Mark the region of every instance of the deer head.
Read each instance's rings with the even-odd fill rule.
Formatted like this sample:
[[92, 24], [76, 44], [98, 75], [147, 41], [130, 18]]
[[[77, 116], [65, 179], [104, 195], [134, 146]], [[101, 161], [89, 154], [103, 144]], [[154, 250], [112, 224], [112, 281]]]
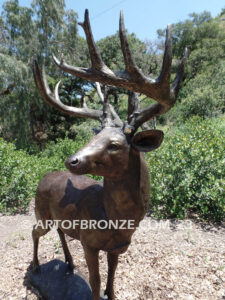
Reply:
[[131, 152], [135, 152], [144, 151], [144, 152], [151, 151], [159, 147], [163, 139], [163, 133], [159, 130], [148, 130], [137, 133], [130, 141], [120, 128], [112, 127], [106, 127], [91, 140], [88, 144], [75, 154], [70, 157], [66, 162], [66, 167], [73, 173], [81, 175], [82, 174], [90, 174], [102, 176], [106, 178], [116, 178], [118, 179], [124, 175], [129, 166], [129, 163]]
[[[99, 175], [112, 177], [122, 173], [126, 168], [130, 151], [143, 152], [151, 151], [159, 147], [163, 139], [163, 133], [158, 130], [148, 130], [140, 132], [135, 135], [137, 129], [147, 121], [156, 116], [166, 113], [175, 103], [183, 76], [184, 68], [188, 53], [186, 49], [174, 82], [170, 85], [172, 54], [172, 47], [170, 31], [170, 26], [167, 27], [164, 56], [160, 76], [156, 79], [152, 79], [144, 75], [137, 66], [132, 56], [126, 34], [123, 16], [121, 12], [119, 28], [121, 45], [125, 63], [125, 70], [114, 72], [105, 65], [94, 41], [90, 25], [88, 10], [86, 9], [84, 23], [78, 23], [82, 26], [85, 32], [92, 64], [90, 68], [73, 67], [67, 64], [63, 58], [59, 61], [54, 55], [53, 58], [57, 66], [64, 71], [87, 80], [96, 82], [97, 90], [103, 105], [103, 111], [88, 108], [86, 104], [80, 108], [68, 106], [62, 103], [59, 97], [58, 90], [60, 82], [56, 85], [54, 95], [51, 91], [47, 82], [44, 67], [42, 73], [42, 78], [36, 59], [33, 63], [33, 69], [36, 85], [41, 95], [46, 102], [65, 113], [80, 117], [90, 118], [98, 120], [101, 124], [102, 131], [86, 146], [66, 161], [66, 166], [72, 173], [81, 174], [89, 173]], [[99, 82], [105, 85], [111, 85], [121, 87], [133, 92], [129, 94], [128, 101], [128, 113], [126, 122], [122, 122], [115, 110], [109, 102], [108, 93], [102, 93], [100, 87]], [[144, 109], [140, 108], [139, 98], [137, 93], [142, 93], [158, 102]]]

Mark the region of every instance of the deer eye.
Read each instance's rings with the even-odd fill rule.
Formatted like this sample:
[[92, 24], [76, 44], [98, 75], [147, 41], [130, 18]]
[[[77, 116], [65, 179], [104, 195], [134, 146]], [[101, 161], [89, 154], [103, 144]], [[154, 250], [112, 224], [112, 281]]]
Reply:
[[115, 151], [119, 150], [119, 145], [114, 143], [113, 143], [109, 145], [107, 149], [110, 151]]

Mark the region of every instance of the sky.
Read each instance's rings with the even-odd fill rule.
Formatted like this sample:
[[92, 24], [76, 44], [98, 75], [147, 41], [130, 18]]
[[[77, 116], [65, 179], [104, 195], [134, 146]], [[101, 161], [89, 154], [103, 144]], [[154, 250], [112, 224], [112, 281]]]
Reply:
[[[96, 41], [110, 35], [115, 34], [119, 26], [119, 16], [120, 10], [123, 10], [124, 14], [126, 28], [129, 33], [134, 32], [140, 40], [144, 40], [148, 39], [153, 40], [157, 38], [157, 29], [164, 29], [169, 24], [175, 23], [186, 20], [189, 14], [195, 12], [200, 13], [206, 10], [210, 12], [213, 17], [219, 14], [224, 7], [225, 9], [225, 0], [112, 0], [108, 1], [104, 0], [65, 0], [66, 5], [66, 9], [73, 9], [78, 13], [79, 21], [83, 21], [84, 10], [88, 8], [93, 33]], [[30, 6], [31, 0], [19, 0], [19, 6]], [[80, 27], [79, 32], [80, 36], [84, 36], [82, 29]], [[0, 0], [0, 13], [2, 5], [5, 1]]]

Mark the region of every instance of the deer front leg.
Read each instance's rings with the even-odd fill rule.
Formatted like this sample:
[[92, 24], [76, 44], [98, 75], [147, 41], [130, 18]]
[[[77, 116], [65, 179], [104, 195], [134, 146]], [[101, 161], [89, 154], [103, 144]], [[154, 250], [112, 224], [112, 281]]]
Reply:
[[100, 300], [100, 283], [99, 264], [99, 251], [85, 246], [84, 248], [85, 256], [89, 272], [89, 281], [91, 286], [93, 298], [93, 300]]
[[113, 283], [114, 283], [115, 272], [118, 264], [118, 254], [112, 254], [108, 252], [107, 256], [108, 266], [108, 274], [107, 283], [106, 287], [105, 294], [106, 295], [108, 296], [108, 300], [115, 300], [114, 289]]
[[48, 229], [43, 229], [35, 225], [34, 224], [32, 232], [33, 246], [33, 263], [32, 261], [33, 268], [33, 272], [38, 272], [40, 269], [38, 258], [38, 252], [39, 238], [44, 235], [50, 230]]
[[57, 229], [57, 230], [60, 238], [64, 253], [65, 258], [65, 262], [68, 262], [69, 269], [72, 271], [74, 268], [73, 260], [68, 247], [66, 242], [64, 233], [62, 232], [60, 228]]

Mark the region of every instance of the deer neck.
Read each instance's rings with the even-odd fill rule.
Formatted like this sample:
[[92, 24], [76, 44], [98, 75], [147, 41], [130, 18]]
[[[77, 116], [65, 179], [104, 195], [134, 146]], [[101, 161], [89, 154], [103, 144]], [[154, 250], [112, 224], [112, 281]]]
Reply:
[[109, 179], [104, 178], [104, 187], [103, 194], [104, 204], [107, 216], [110, 219], [118, 219], [118, 215], [122, 219], [132, 219], [138, 222], [143, 218], [145, 213], [147, 209], [147, 205], [149, 201], [149, 176], [146, 163], [145, 161], [144, 154], [131, 150], [128, 167], [122, 177], [117, 179]]

